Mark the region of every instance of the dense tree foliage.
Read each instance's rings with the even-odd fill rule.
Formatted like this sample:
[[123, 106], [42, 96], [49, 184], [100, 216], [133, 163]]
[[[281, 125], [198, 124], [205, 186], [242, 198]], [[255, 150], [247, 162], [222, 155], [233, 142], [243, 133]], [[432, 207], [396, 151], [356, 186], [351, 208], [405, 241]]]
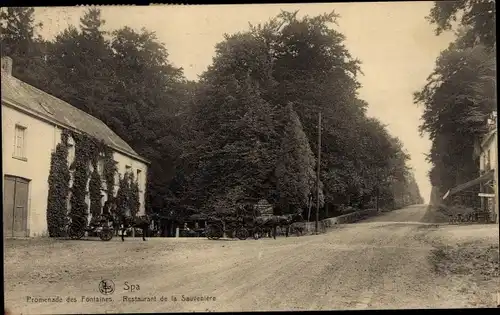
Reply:
[[496, 68], [495, 43], [496, 37], [494, 24], [495, 6], [493, 1], [456, 1], [452, 2], [436, 2], [430, 14], [430, 20], [437, 25], [438, 33], [451, 27], [450, 21], [455, 20], [458, 13], [463, 15], [457, 34], [457, 39], [438, 57], [434, 71], [428, 78], [425, 87], [415, 94], [415, 102], [424, 105], [424, 113], [422, 117], [421, 131], [428, 134], [432, 142], [431, 152], [428, 157], [433, 166], [429, 174], [432, 184], [440, 189], [442, 193], [455, 186], [478, 176], [479, 165], [475, 151], [478, 142], [487, 130], [487, 119], [496, 108]]
[[453, 23], [458, 24], [458, 27], [466, 27], [465, 31], [462, 35], [461, 43], [465, 46], [472, 46], [479, 42], [489, 47], [496, 46], [496, 5], [494, 0], [456, 0], [452, 1], [436, 1], [427, 18], [432, 23], [436, 26], [435, 31], [438, 36], [444, 31], [453, 29]]
[[[169, 184], [174, 172], [176, 159], [180, 151], [178, 137], [182, 120], [175, 115], [187, 105], [195, 83], [185, 81], [182, 75], [182, 69], [176, 68], [168, 62], [168, 54], [164, 46], [156, 40], [155, 34], [146, 30], [136, 32], [126, 27], [107, 34], [101, 29], [105, 23], [98, 8], [90, 8], [80, 20], [80, 27], [71, 26], [63, 31], [50, 43], [34, 36], [34, 28], [33, 9], [21, 8], [9, 8], [2, 11], [2, 55], [8, 55], [13, 58], [14, 66], [13, 75], [53, 95], [102, 120], [140, 154], [152, 161], [148, 176], [148, 205], [155, 208], [165, 207], [164, 199], [169, 193]], [[32, 60], [39, 61], [35, 65]]]
[[14, 60], [16, 76], [68, 102], [105, 122], [140, 154], [153, 162], [148, 173], [147, 207], [157, 212], [174, 207], [181, 216], [191, 207], [203, 211], [232, 212], [240, 200], [250, 198], [269, 200], [281, 214], [306, 208], [310, 197], [316, 198], [316, 171], [318, 159], [318, 112], [323, 113], [319, 204], [331, 207], [350, 205], [361, 208], [373, 206], [377, 193], [382, 206], [392, 207], [422, 200], [408, 165], [408, 156], [399, 140], [392, 137], [378, 120], [366, 116], [367, 103], [358, 97], [360, 62], [351, 56], [345, 45], [345, 37], [334, 28], [338, 17], [334, 12], [313, 17], [297, 18], [297, 12], [283, 12], [263, 25], [250, 25], [248, 31], [225, 36], [224, 40], [216, 45], [216, 54], [211, 65], [197, 83], [185, 80], [182, 70], [169, 63], [167, 48], [157, 40], [154, 33], [144, 29], [138, 32], [126, 27], [108, 33], [103, 31], [104, 20], [99, 9], [90, 8], [81, 19], [79, 27], [70, 26], [50, 42], [34, 36], [33, 9], [11, 8], [2, 12], [2, 27], [9, 31], [2, 32], [2, 54], [9, 54]]
[[[188, 185], [193, 191], [189, 195], [208, 196], [199, 200], [198, 206], [212, 208], [220, 192], [237, 185], [241, 194], [272, 200], [276, 206], [291, 202], [304, 208], [307, 194], [316, 190], [314, 174], [317, 146], [317, 115], [320, 110], [323, 116], [321, 158], [321, 198], [330, 205], [353, 204], [366, 207], [377, 192], [387, 193], [386, 204], [394, 204], [394, 195], [391, 187], [393, 180], [387, 178], [398, 175], [399, 181], [405, 181], [407, 155], [398, 140], [392, 138], [378, 120], [365, 117], [366, 103], [357, 97], [359, 62], [351, 56], [343, 44], [344, 36], [329, 27], [338, 18], [334, 13], [298, 19], [296, 13], [283, 12], [263, 25], [251, 26], [249, 31], [225, 36], [225, 40], [217, 45], [213, 63], [202, 77], [203, 88], [198, 91], [193, 110], [199, 138], [204, 139], [186, 159], [204, 157], [198, 167], [194, 166], [191, 180]], [[263, 118], [253, 120], [264, 132], [261, 138], [255, 138], [249, 134], [253, 129], [245, 126], [246, 118], [256, 115]], [[258, 162], [245, 162], [244, 157], [255, 148], [267, 144]], [[241, 184], [246, 178], [251, 178], [251, 184]], [[240, 173], [231, 172], [235, 166]], [[247, 192], [241, 187], [252, 188]]]
[[[277, 163], [275, 172], [276, 180], [276, 188], [279, 198], [278, 198], [280, 206], [285, 212], [289, 212], [290, 207], [298, 207], [304, 209], [307, 207], [310, 194], [314, 195], [315, 191], [316, 176], [315, 172], [316, 164], [314, 156], [310, 148], [309, 140], [303, 130], [302, 124], [291, 104], [284, 108], [283, 122], [286, 124], [278, 153], [279, 159]], [[322, 182], [320, 182], [320, 205], [324, 203], [322, 188]]]

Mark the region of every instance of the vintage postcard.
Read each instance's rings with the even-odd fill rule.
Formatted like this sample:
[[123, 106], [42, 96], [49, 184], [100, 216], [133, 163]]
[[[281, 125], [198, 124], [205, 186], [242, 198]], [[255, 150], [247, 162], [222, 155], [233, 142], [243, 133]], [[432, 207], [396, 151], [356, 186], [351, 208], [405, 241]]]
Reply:
[[5, 314], [142, 313], [445, 308], [498, 307], [499, 247], [495, 1], [459, 1], [354, 2], [313, 4], [181, 5], [59, 7], [1, 7], [0, 13]]

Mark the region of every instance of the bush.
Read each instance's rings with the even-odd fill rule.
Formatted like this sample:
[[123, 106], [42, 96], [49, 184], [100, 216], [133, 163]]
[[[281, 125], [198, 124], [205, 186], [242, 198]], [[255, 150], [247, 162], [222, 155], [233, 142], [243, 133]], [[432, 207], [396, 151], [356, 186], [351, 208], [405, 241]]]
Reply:
[[62, 237], [65, 223], [65, 218], [67, 214], [67, 198], [69, 191], [70, 172], [68, 166], [68, 132], [63, 131], [61, 135], [61, 142], [56, 146], [56, 150], [51, 154], [51, 164], [48, 181], [49, 188], [48, 193], [46, 218], [47, 222], [48, 233], [50, 237]]

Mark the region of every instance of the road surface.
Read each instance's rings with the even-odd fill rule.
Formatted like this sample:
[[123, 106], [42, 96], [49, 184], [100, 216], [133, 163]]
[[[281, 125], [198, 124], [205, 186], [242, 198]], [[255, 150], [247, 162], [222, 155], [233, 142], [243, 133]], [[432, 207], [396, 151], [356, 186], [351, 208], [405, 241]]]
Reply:
[[[376, 309], [464, 307], [477, 306], [496, 306], [495, 293], [488, 287], [480, 287], [474, 292], [467, 291], [470, 285], [436, 273], [429, 258], [436, 243], [453, 238], [443, 228], [418, 223], [426, 211], [424, 206], [412, 206], [355, 224], [342, 225], [323, 235], [257, 240], [224, 240], [153, 238], [144, 243], [139, 239], [113, 240], [109, 242], [93, 241], [8, 241], [5, 250], [5, 305], [15, 313], [53, 313], [223, 311], [320, 310], [335, 309]], [[99, 292], [99, 282], [103, 279], [113, 280], [115, 291], [108, 296]], [[49, 297], [60, 296], [63, 302], [33, 302], [36, 297]], [[209, 301], [183, 301], [183, 296], [209, 296]], [[498, 237], [498, 228], [488, 228], [484, 233], [488, 239]], [[113, 301], [104, 302], [85, 300], [82, 296], [99, 298], [108, 297]], [[156, 301], [131, 302], [134, 297], [156, 297]], [[480, 234], [477, 227], [463, 227], [472, 236]], [[127, 285], [135, 284], [136, 292], [125, 291]], [[76, 302], [65, 302], [70, 297], [76, 298]]]

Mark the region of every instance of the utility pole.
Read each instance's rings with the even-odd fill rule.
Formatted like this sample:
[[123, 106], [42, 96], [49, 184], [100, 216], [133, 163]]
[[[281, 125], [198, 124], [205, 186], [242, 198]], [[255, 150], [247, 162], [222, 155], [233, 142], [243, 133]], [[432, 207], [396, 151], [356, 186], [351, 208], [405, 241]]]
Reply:
[[308, 197], [308, 213], [307, 222], [310, 222], [311, 211], [313, 196], [313, 192], [311, 191]]
[[320, 195], [319, 191], [320, 185], [319, 186], [320, 180], [320, 173], [321, 153], [321, 112], [319, 112], [318, 121], [318, 151], [317, 172], [317, 193], [316, 212], [316, 216], [315, 231], [317, 235], [318, 233], [319, 217], [319, 209]]
[[379, 211], [379, 187], [380, 183], [379, 178], [379, 170], [380, 169], [376, 168], [376, 209], [378, 213]]

